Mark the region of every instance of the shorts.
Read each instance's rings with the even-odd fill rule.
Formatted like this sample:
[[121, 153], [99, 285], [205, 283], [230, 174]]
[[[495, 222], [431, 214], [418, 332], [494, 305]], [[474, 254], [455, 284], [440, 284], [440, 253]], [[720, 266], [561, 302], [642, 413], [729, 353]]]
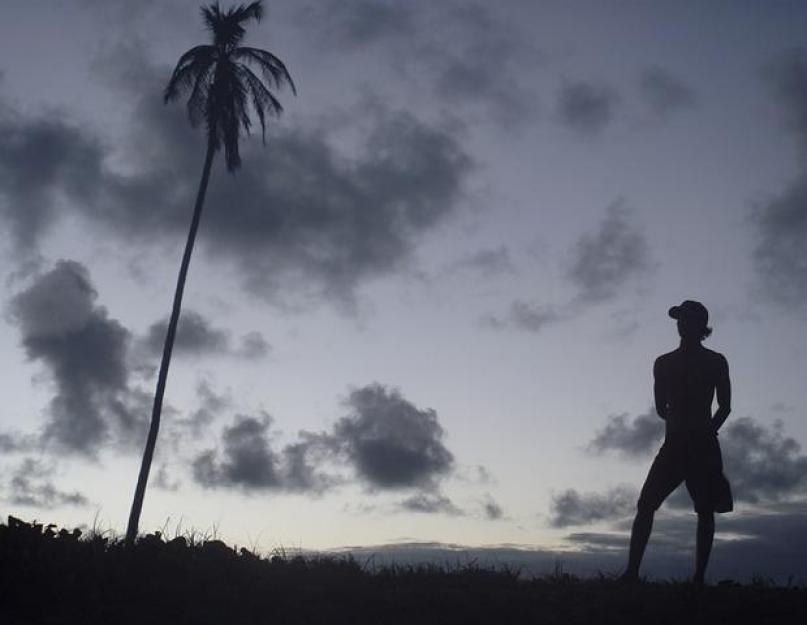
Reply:
[[697, 432], [688, 432], [675, 435], [668, 435], [652, 464], [639, 498], [638, 508], [657, 510], [668, 496], [684, 481], [697, 512], [730, 512], [733, 508], [733, 501], [729, 483], [723, 474], [722, 456], [717, 436], [713, 433]]

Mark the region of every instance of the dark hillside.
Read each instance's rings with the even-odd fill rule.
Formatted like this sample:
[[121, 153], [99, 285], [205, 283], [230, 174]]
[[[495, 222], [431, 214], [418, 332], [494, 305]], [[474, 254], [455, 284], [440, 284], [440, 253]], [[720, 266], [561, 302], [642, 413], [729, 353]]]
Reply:
[[352, 559], [285, 557], [259, 558], [243, 548], [237, 552], [216, 540], [191, 545], [183, 537], [166, 542], [157, 534], [145, 536], [131, 549], [99, 536], [84, 538], [78, 530], [71, 532], [9, 518], [8, 525], [0, 525], [0, 622], [5, 625], [60, 624], [135, 624], [380, 623], [550, 623], [554, 624], [609, 623], [628, 625], [635, 623], [783, 624], [807, 622], [807, 590], [764, 585], [701, 587], [678, 583], [624, 586], [607, 579], [584, 580], [561, 574], [526, 581], [513, 572], [467, 567], [451, 571], [436, 567], [388, 567], [369, 573]]

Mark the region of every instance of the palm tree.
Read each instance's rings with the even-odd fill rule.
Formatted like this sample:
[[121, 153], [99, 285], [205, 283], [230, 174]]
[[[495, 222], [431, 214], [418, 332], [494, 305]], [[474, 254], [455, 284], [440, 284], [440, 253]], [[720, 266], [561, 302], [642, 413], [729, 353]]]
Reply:
[[[241, 4], [224, 11], [216, 3], [201, 9], [203, 20], [213, 39], [212, 44], [195, 46], [181, 56], [164, 91], [164, 101], [168, 103], [188, 92], [187, 111], [191, 123], [195, 128], [203, 122], [207, 132], [207, 149], [187, 240], [179, 272], [157, 383], [150, 426], [126, 533], [126, 544], [132, 544], [135, 539], [160, 423], [162, 403], [188, 269], [203, 206], [213, 160], [217, 152], [223, 147], [227, 169], [232, 173], [240, 167], [239, 140], [242, 134], [248, 134], [252, 125], [250, 115], [253, 111], [260, 123], [264, 142], [266, 115], [278, 116], [284, 109], [265, 83], [279, 89], [286, 83], [296, 95], [296, 88], [284, 64], [274, 55], [264, 50], [240, 45], [245, 33], [244, 23], [250, 20], [260, 21], [264, 12], [261, 0], [245, 5]], [[252, 69], [259, 69], [260, 77]]]

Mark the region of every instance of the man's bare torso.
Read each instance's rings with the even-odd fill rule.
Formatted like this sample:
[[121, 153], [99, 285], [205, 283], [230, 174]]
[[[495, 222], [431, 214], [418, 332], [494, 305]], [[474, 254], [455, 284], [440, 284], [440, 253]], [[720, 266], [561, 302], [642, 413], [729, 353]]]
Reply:
[[689, 431], [707, 431], [712, 428], [712, 405], [715, 393], [728, 392], [728, 365], [724, 355], [701, 346], [687, 349], [681, 347], [658, 358], [654, 366], [656, 405], [660, 416], [665, 419], [667, 433]]

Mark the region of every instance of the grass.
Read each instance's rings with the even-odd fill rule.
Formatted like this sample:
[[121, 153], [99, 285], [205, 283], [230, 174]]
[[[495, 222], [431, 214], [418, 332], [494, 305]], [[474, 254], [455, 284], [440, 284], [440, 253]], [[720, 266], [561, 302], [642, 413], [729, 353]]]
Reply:
[[679, 582], [623, 585], [605, 576], [584, 580], [558, 569], [550, 575], [525, 580], [516, 569], [489, 569], [472, 564], [451, 568], [432, 565], [384, 566], [373, 570], [349, 557], [259, 556], [244, 548], [236, 550], [219, 541], [191, 535], [165, 540], [160, 532], [140, 537], [134, 547], [128, 550], [121, 540], [96, 532], [84, 537], [79, 530], [70, 531], [9, 518], [8, 524], [0, 524], [0, 622], [5, 625], [66, 624], [142, 624], [375, 623], [540, 623], [569, 625], [595, 623], [629, 625], [636, 623], [782, 624], [807, 622], [807, 589], [777, 587], [761, 579], [752, 584], [699, 587]]

